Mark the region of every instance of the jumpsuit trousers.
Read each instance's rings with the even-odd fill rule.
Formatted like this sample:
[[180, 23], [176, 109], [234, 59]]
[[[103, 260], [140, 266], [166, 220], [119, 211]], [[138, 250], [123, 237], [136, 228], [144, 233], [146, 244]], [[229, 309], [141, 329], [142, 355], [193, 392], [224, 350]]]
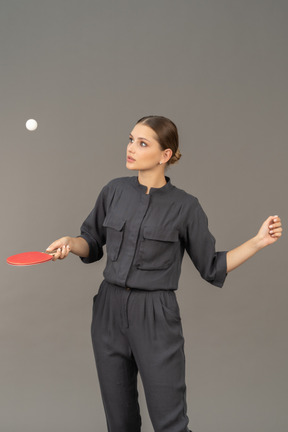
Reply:
[[91, 329], [93, 347], [103, 403], [109, 432], [141, 432], [141, 419], [138, 401], [137, 382], [137, 375], [139, 370], [142, 381], [150, 418], [155, 432], [189, 432], [186, 411], [186, 396], [184, 342], [178, 304], [174, 291], [168, 290], [158, 290], [154, 291], [126, 288], [111, 284], [104, 280], [93, 300], [93, 315]]

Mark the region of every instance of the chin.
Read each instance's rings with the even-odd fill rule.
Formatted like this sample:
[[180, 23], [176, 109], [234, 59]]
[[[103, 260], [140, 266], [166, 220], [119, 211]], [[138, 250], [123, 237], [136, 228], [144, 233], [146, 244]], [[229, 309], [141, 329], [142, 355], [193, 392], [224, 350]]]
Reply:
[[132, 164], [126, 163], [126, 168], [132, 171], [138, 170], [139, 169], [133, 166], [130, 165]]

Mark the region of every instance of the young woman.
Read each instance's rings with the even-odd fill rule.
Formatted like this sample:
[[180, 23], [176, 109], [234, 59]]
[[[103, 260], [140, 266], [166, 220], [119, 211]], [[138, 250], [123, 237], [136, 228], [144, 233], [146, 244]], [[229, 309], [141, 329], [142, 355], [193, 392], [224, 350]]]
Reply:
[[178, 305], [175, 294], [180, 274], [183, 255], [186, 250], [203, 278], [217, 287], [222, 287], [227, 274], [266, 246], [276, 242], [282, 233], [281, 219], [277, 216], [268, 217], [255, 237], [229, 252], [215, 252], [215, 239], [209, 231], [206, 215], [195, 197], [172, 185], [169, 178], [165, 176], [165, 168], [180, 159], [177, 129], [173, 122], [162, 116], [148, 116], [139, 120], [131, 132], [127, 149], [127, 169], [138, 171], [138, 176], [119, 178], [110, 181], [102, 190], [92, 211], [82, 225], [80, 237], [63, 237], [52, 243], [46, 251], [58, 250], [53, 259], [63, 259], [71, 252], [79, 256], [86, 264], [102, 259], [105, 243], [107, 248], [107, 262], [102, 283], [93, 303], [92, 338], [97, 369], [109, 432], [139, 432], [141, 427], [137, 388], [137, 372], [141, 374], [151, 421], [156, 432], [189, 432], [186, 411], [184, 342]]

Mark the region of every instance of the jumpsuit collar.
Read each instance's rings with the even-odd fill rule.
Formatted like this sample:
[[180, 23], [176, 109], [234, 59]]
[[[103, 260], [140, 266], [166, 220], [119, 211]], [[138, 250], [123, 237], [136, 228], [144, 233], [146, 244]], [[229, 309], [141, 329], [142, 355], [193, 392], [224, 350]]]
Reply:
[[[166, 182], [167, 183], [163, 186], [159, 188], [150, 188], [149, 194], [160, 193], [165, 193], [169, 191], [173, 188], [173, 186], [170, 181], [170, 178], [166, 176], [165, 175]], [[138, 177], [134, 176], [133, 178], [132, 176], [133, 184], [140, 192], [141, 192], [146, 194], [147, 188], [148, 187], [139, 183]]]

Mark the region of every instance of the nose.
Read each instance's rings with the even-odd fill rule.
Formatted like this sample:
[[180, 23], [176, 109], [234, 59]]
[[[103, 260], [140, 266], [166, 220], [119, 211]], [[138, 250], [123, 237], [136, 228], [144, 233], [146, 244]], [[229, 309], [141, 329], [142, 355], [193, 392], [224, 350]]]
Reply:
[[127, 148], [129, 152], [129, 153], [133, 153], [134, 155], [135, 151], [134, 144], [133, 142], [129, 142]]

